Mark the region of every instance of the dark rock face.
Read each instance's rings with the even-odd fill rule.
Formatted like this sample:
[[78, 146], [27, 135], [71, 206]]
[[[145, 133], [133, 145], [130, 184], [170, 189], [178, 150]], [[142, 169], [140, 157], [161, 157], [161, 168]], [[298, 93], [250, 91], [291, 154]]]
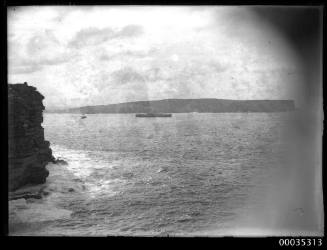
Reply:
[[24, 83], [25, 84], [8, 84], [8, 152], [9, 174], [9, 191], [13, 191], [27, 184], [40, 184], [45, 182], [49, 172], [45, 167], [48, 162], [54, 161], [50, 147], [50, 143], [44, 139], [44, 130], [41, 124], [43, 121], [43, 112], [44, 108], [42, 101], [44, 98], [35, 88]]

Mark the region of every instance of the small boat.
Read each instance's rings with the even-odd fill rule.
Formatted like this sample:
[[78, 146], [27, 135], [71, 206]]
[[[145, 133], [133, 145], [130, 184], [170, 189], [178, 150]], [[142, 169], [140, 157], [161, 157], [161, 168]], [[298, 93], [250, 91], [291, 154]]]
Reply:
[[172, 117], [172, 114], [162, 113], [146, 113], [142, 114], [136, 114], [136, 117]]
[[82, 119], [84, 119], [88, 117], [86, 115], [82, 115], [81, 118]]

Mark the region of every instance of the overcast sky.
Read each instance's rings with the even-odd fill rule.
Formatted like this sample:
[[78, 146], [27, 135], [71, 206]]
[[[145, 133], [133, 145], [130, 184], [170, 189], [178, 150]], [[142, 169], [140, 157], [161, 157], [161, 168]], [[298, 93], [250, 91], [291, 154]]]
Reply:
[[45, 97], [44, 102], [46, 109], [115, 103], [129, 101], [175, 98], [213, 98], [236, 99], [295, 99], [294, 89], [302, 78], [297, 56], [285, 38], [276, 30], [260, 20], [249, 7], [83, 7], [21, 7], [8, 9], [8, 79], [10, 83], [26, 82], [36, 87]]

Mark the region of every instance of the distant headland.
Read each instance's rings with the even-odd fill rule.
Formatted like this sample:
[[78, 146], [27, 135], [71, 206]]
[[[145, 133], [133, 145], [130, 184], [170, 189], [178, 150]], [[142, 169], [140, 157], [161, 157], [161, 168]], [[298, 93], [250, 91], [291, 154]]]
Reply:
[[241, 112], [283, 112], [295, 110], [295, 105], [293, 100], [239, 100], [217, 99], [163, 99], [165, 100], [141, 101], [129, 102], [105, 105], [87, 106], [66, 109], [48, 110], [45, 112], [52, 113], [82, 113], [86, 114], [107, 113], [189, 113], [193, 112], [204, 113], [218, 113]]

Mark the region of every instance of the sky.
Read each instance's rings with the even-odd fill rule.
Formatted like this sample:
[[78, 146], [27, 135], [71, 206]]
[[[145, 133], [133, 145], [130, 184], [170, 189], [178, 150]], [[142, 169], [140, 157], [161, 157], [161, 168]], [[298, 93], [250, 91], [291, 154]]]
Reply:
[[123, 6], [51, 6], [35, 7], [12, 7], [8, 9], [8, 83], [27, 82], [38, 89], [45, 97], [43, 103], [47, 109], [75, 107], [90, 105], [101, 105], [131, 101], [177, 98], [263, 99], [296, 99], [295, 90], [303, 78], [298, 55], [279, 30], [260, 19], [250, 7], [224, 6], [171, 7]]

